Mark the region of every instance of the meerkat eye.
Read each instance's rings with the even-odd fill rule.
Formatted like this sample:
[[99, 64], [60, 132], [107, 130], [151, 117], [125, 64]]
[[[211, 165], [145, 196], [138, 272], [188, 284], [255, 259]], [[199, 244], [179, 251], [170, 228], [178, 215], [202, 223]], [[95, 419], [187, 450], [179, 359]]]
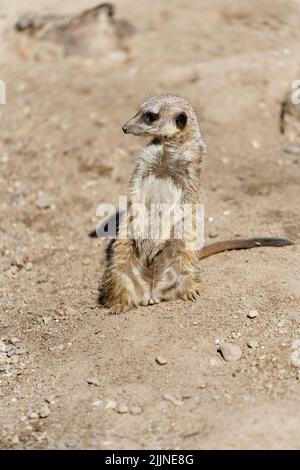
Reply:
[[186, 113], [182, 112], [183, 113], [178, 114], [175, 119], [175, 122], [178, 129], [183, 129], [186, 125], [187, 121], [187, 117]]
[[143, 115], [143, 119], [146, 124], [150, 124], [157, 120], [159, 116], [159, 114], [151, 112], [148, 112]]

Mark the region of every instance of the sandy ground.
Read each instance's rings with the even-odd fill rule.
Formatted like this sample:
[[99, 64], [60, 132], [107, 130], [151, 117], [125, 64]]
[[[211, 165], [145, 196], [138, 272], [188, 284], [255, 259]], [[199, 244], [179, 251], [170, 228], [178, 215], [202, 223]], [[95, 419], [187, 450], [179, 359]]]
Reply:
[[[73, 13], [94, 5], [90, 0], [27, 0], [0, 0], [0, 30], [1, 38], [0, 79], [7, 83], [7, 104], [0, 107], [0, 350], [0, 448], [185, 449], [287, 449], [300, 447], [300, 371], [290, 363], [293, 341], [300, 338], [300, 263], [299, 255], [300, 155], [283, 152], [284, 144], [300, 145], [300, 134], [293, 130], [293, 121], [282, 136], [279, 131], [280, 104], [293, 80], [300, 79], [300, 1], [189, 0], [115, 1], [117, 15], [133, 23], [136, 34], [117, 42], [111, 30], [102, 58], [63, 55], [59, 47], [13, 32], [13, 25], [22, 12]], [[154, 93], [173, 92], [187, 97], [195, 105], [208, 148], [205, 181], [207, 242], [242, 236], [280, 236], [295, 240], [296, 246], [225, 253], [202, 262], [202, 295], [196, 303], [170, 302], [113, 316], [97, 304], [97, 293], [104, 267], [106, 242], [87, 237], [97, 224], [96, 208], [102, 202], [117, 204], [119, 195], [127, 193], [128, 181], [144, 139], [123, 135], [120, 126], [135, 113], [138, 103]], [[226, 363], [217, 351], [217, 342], [231, 341], [242, 349], [242, 359]], [[165, 356], [166, 365], [158, 365], [156, 356]], [[251, 320], [247, 315], [252, 308], [259, 314]], [[253, 339], [255, 347], [246, 346]]]

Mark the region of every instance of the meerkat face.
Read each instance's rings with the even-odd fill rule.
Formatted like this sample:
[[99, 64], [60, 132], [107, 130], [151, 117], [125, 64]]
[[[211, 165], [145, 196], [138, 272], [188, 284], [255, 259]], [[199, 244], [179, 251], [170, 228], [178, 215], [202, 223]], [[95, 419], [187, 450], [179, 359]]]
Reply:
[[183, 98], [173, 95], [158, 95], [150, 98], [140, 105], [138, 113], [122, 127], [123, 132], [136, 135], [166, 138], [172, 138], [179, 134], [182, 134], [191, 124], [195, 125], [195, 114], [189, 102]]

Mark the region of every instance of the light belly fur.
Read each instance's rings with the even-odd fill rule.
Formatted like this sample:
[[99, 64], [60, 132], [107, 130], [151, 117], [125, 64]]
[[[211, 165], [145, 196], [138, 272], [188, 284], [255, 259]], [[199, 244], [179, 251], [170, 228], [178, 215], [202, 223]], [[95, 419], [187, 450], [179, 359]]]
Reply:
[[175, 185], [170, 177], [163, 180], [151, 175], [144, 179], [140, 189], [140, 195], [139, 199], [141, 203], [139, 211], [139, 221], [138, 226], [143, 229], [137, 235], [138, 244], [143, 254], [143, 258], [153, 258], [163, 245], [166, 240], [170, 238], [170, 233], [174, 218], [168, 216], [169, 212], [176, 211], [181, 205], [182, 190]]

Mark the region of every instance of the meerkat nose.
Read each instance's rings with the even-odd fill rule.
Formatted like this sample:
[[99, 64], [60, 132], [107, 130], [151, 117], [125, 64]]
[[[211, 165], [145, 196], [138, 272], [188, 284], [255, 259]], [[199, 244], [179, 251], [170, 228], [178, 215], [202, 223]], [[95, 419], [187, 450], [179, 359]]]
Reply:
[[122, 128], [123, 132], [126, 134], [128, 131], [128, 129], [126, 125], [125, 124]]

